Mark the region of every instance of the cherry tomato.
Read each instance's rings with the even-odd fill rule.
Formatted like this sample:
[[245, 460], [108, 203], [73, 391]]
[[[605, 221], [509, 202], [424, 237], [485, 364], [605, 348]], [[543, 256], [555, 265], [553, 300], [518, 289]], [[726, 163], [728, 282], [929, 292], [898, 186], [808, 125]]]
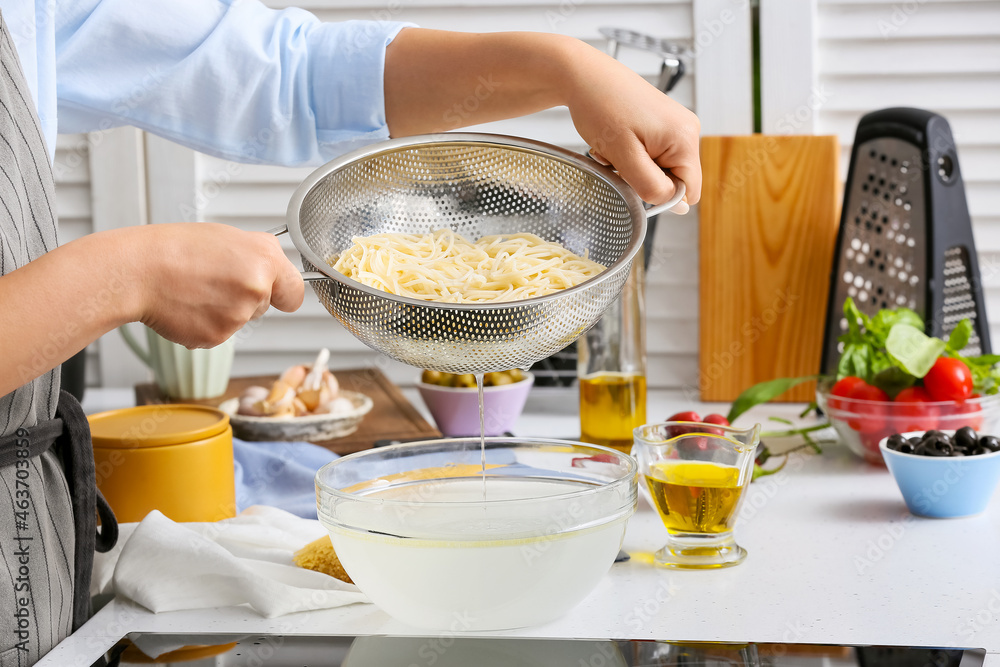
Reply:
[[680, 421], [687, 422], [702, 422], [700, 415], [696, 412], [692, 411], [685, 411], [676, 413], [668, 418], [667, 421], [672, 422]]
[[860, 433], [859, 436], [863, 449], [863, 457], [865, 461], [874, 465], [885, 466], [885, 464], [879, 445], [882, 439], [887, 437], [894, 432], [891, 428], [869, 433]]
[[854, 386], [847, 398], [867, 402], [862, 404], [849, 404], [850, 411], [855, 414], [862, 415], [860, 419], [851, 419], [847, 422], [851, 428], [862, 433], [873, 434], [883, 430], [887, 423], [888, 406], [882, 404], [890, 402], [888, 396], [883, 390], [863, 382]]
[[726, 417], [719, 414], [714, 413], [708, 415], [704, 417], [703, 422], [706, 423], [719, 425], [724, 426], [730, 426], [730, 423]]
[[[710, 424], [722, 426], [731, 426], [728, 420], [725, 416], [715, 413], [704, 416], [702, 421], [706, 424]], [[724, 429], [709, 428], [704, 430], [705, 432], [713, 435], [720, 436], [720, 437], [724, 435]]]
[[[956, 430], [964, 426], [968, 426], [977, 431], [981, 429], [983, 422], [982, 409], [978, 401], [955, 401], [939, 407], [940, 413], [938, 428], [952, 430]], [[976, 399], [980, 398], [979, 394], [973, 393], [969, 399]]]
[[846, 376], [835, 383], [830, 393], [835, 396], [848, 397], [855, 388], [868, 384], [862, 379], [855, 376]]
[[895, 403], [904, 404], [893, 408], [891, 420], [893, 424], [895, 432], [901, 433], [932, 430], [938, 427], [938, 415], [936, 406], [932, 405], [933, 399], [924, 388], [916, 386], [906, 388], [899, 392], [895, 399]]
[[967, 365], [958, 359], [943, 356], [938, 358], [923, 379], [924, 386], [930, 396], [936, 401], [963, 401], [971, 397], [973, 390], [973, 380], [971, 372]]
[[[830, 392], [831, 396], [849, 397], [852, 391], [858, 386], [866, 384], [861, 378], [854, 376], [846, 376], [834, 384]], [[829, 401], [829, 407], [833, 409], [843, 409], [843, 402], [831, 398]]]

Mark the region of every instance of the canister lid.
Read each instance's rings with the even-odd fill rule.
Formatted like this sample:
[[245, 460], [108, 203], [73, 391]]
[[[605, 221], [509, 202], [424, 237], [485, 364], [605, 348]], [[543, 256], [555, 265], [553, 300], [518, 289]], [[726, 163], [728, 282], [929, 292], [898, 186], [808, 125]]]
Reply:
[[186, 443], [204, 439], [223, 433], [229, 427], [229, 416], [219, 409], [206, 406], [179, 404], [160, 404], [139, 406], [94, 414], [88, 417], [94, 447], [119, 448], [152, 447]]

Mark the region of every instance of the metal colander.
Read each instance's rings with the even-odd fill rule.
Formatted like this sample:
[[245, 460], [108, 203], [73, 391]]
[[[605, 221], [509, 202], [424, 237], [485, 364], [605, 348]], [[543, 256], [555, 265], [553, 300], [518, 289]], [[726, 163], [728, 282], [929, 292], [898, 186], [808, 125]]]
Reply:
[[[490, 134], [450, 133], [391, 140], [348, 154], [318, 169], [298, 187], [289, 204], [287, 230], [303, 259], [304, 278], [310, 281], [323, 306], [355, 336], [371, 348], [412, 366], [453, 373], [484, 373], [527, 367], [566, 346], [591, 327], [619, 294], [644, 237], [647, 217], [673, 206], [683, 195], [683, 183], [671, 201], [647, 211], [632, 189], [612, 171], [583, 156], [539, 142]], [[486, 235], [528, 232], [558, 243], [609, 268], [581, 285], [543, 297], [496, 304], [446, 304], [397, 296], [359, 284], [331, 268], [339, 255], [352, 246], [353, 237], [389, 232], [420, 234], [447, 227], [473, 241]]]

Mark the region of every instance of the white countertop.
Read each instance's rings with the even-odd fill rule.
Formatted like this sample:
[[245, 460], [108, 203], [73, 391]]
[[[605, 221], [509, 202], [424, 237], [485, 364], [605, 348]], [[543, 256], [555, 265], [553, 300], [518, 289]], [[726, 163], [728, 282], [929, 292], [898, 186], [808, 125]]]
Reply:
[[[685, 572], [654, 568], [637, 558], [615, 565], [593, 593], [562, 619], [542, 626], [485, 635], [551, 638], [640, 639], [699, 641], [956, 646], [988, 649], [987, 667], [1000, 665], [1000, 494], [995, 495], [987, 512], [977, 517], [948, 520], [921, 519], [909, 514], [888, 471], [867, 465], [838, 445], [827, 446], [823, 455], [795, 454], [785, 471], [756, 481], [750, 488], [734, 535], [750, 554], [744, 564], [725, 570]], [[126, 601], [114, 600], [39, 663], [39, 667], [87, 666], [127, 632], [256, 634], [419, 635], [427, 633], [396, 622], [371, 604], [264, 619], [245, 607], [154, 614]], [[666, 532], [655, 513], [641, 500], [639, 512], [630, 520], [623, 548], [630, 553], [653, 552], [664, 544]], [[527, 412], [518, 423], [518, 434], [574, 438], [579, 426], [574, 413]], [[684, 402], [680, 396], [652, 393], [649, 400], [649, 419], [668, 417], [675, 410], [708, 408]], [[93, 393], [84, 404], [89, 411], [116, 406], [113, 391]], [[754, 414], [788, 416], [796, 409], [792, 406], [770, 406]]]

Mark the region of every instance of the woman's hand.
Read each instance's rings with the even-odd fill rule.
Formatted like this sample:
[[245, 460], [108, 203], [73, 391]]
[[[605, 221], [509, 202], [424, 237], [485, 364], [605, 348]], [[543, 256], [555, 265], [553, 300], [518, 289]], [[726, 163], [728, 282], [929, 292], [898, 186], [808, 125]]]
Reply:
[[286, 312], [294, 311], [302, 304], [304, 292], [302, 280], [298, 271], [287, 259], [276, 237], [262, 232], [247, 232], [227, 225], [207, 223], [175, 223], [134, 228], [136, 258], [150, 270], [142, 273], [141, 288], [143, 298], [135, 318], [153, 329], [163, 337], [191, 348], [215, 346], [223, 342], [249, 321], [262, 316], [270, 306]]
[[[402, 30], [386, 51], [385, 80], [386, 118], [392, 136], [442, 131], [526, 114], [564, 104], [568, 107], [577, 130], [598, 156], [613, 165], [645, 201], [659, 205], [674, 195], [674, 183], [661, 171], [668, 168], [687, 186], [686, 203], [694, 204], [700, 197], [699, 124], [696, 116], [613, 58], [574, 38], [537, 33], [457, 33], [410, 28]], [[672, 210], [682, 214], [688, 207], [682, 202]]]
[[224, 225], [205, 223], [176, 223], [116, 229], [89, 235], [57, 248], [0, 279], [0, 336], [4, 352], [0, 356], [0, 395], [4, 395], [47, 372], [107, 332], [127, 322], [141, 320], [169, 339], [189, 347], [212, 347], [226, 340], [249, 320], [263, 314], [270, 305], [289, 312], [301, 306], [304, 289], [300, 275], [284, 255], [276, 238], [266, 233], [251, 233]]
[[[675, 185], [662, 170], [668, 169], [687, 186], [683, 202], [694, 205], [700, 198], [702, 178], [699, 155], [700, 124], [695, 114], [673, 100], [622, 64], [587, 46], [581, 50], [577, 77], [568, 83], [567, 104], [578, 132], [591, 147], [591, 154], [598, 160], [613, 165], [643, 200], [656, 204], [667, 201], [674, 195]], [[672, 209], [676, 213], [686, 213], [689, 207], [682, 202]]]

